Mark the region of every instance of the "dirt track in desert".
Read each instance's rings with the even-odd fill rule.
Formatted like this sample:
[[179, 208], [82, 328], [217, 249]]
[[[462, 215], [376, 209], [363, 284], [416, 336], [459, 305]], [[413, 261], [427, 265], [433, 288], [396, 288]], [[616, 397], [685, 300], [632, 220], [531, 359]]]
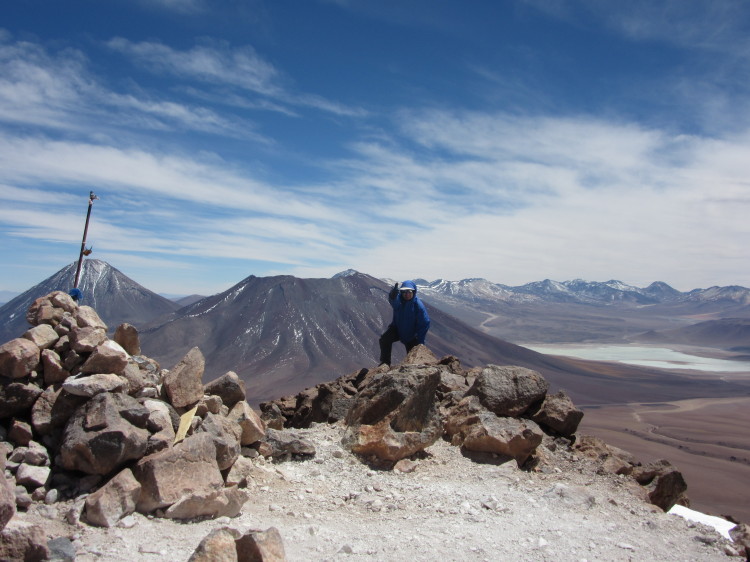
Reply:
[[744, 522], [750, 522], [750, 396], [730, 398], [705, 398], [646, 404], [640, 403], [584, 407], [585, 415], [578, 433], [593, 435], [632, 453], [643, 463], [662, 458], [669, 460], [683, 473], [688, 485], [688, 494], [693, 509], [715, 515], [730, 515]]

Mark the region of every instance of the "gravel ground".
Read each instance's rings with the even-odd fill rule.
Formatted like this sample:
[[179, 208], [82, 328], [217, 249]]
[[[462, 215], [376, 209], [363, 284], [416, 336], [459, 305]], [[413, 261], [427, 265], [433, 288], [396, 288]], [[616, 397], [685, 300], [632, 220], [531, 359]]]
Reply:
[[134, 514], [125, 518], [116, 528], [104, 529], [85, 525], [69, 526], [64, 520], [71, 503], [36, 504], [19, 518], [42, 523], [50, 538], [62, 536], [73, 538], [78, 561], [117, 560], [129, 561], [187, 560], [203, 537], [215, 528], [227, 526], [242, 530], [275, 527], [281, 532], [288, 561], [338, 560], [407, 560], [411, 562], [442, 560], [506, 560], [521, 561], [732, 560], [724, 553], [729, 543], [714, 530], [662, 512], [635, 496], [628, 478], [597, 473], [595, 465], [559, 446], [554, 452], [542, 446], [544, 460], [535, 472], [520, 471], [513, 463], [481, 464], [464, 457], [458, 448], [440, 440], [432, 446], [409, 473], [372, 468], [340, 447], [342, 427], [322, 424], [294, 432], [316, 444], [315, 458], [274, 464], [257, 458], [258, 476], [249, 488], [253, 494], [239, 517], [184, 523]]

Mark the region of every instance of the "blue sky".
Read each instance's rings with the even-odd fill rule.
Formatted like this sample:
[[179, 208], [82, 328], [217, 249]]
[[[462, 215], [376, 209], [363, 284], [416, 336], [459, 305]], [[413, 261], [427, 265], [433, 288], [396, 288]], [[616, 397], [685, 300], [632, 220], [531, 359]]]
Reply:
[[78, 259], [89, 191], [97, 193], [87, 240], [94, 253], [154, 292], [216, 294], [251, 274], [326, 277], [350, 267], [379, 277], [445, 279], [480, 277], [512, 286], [543, 279], [619, 280], [643, 286], [658, 279], [680, 289], [750, 283], [750, 6], [745, 0], [608, 1], [596, 0], [441, 1], [279, 0], [27, 0], [4, 4], [0, 36], [0, 290], [21, 292]]

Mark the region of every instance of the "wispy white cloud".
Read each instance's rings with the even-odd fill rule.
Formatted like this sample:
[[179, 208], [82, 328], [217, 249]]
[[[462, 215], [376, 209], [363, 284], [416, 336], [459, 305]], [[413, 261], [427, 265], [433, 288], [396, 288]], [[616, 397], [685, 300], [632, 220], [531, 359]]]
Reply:
[[[231, 47], [226, 41], [210, 41], [187, 50], [178, 50], [159, 42], [133, 42], [120, 37], [110, 40], [107, 44], [110, 48], [125, 55], [154, 73], [166, 73], [183, 79], [198, 80], [213, 88], [227, 86], [264, 96], [278, 103], [309, 107], [341, 116], [360, 117], [368, 114], [363, 108], [352, 107], [311, 93], [295, 93], [285, 85], [291, 80], [258, 54], [252, 46]], [[232, 97], [224, 97], [223, 102], [245, 105], [235, 92]], [[264, 108], [262, 104], [250, 102], [255, 107]], [[272, 104], [268, 108], [272, 110], [280, 110]]]

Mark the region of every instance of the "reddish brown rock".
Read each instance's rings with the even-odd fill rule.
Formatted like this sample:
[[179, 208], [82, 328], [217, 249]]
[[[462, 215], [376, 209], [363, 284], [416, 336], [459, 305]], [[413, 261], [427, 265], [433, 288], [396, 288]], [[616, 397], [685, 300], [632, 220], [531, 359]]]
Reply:
[[137, 329], [132, 325], [128, 323], [122, 323], [116, 329], [113, 338], [130, 356], [141, 355], [139, 336]]
[[266, 531], [254, 530], [249, 530], [240, 538], [236, 540], [237, 553], [239, 561], [268, 562], [285, 562], [286, 560], [282, 538], [278, 530], [273, 527], [269, 527]]
[[553, 433], [566, 437], [570, 437], [574, 435], [583, 417], [583, 412], [575, 407], [572, 401], [565, 392], [561, 391], [553, 395], [547, 395], [538, 411], [534, 413], [531, 417], [534, 421], [542, 427], [549, 430]]
[[194, 405], [203, 398], [203, 389], [202, 378], [205, 366], [205, 360], [198, 347], [193, 347], [176, 366], [165, 375], [163, 384], [170, 402], [175, 408], [182, 408]]
[[36, 370], [40, 362], [40, 348], [33, 342], [28, 339], [22, 338], [16, 338], [0, 346], [0, 376], [12, 379], [18, 379], [29, 376], [32, 372]]
[[54, 346], [59, 338], [59, 336], [53, 327], [47, 324], [41, 324], [41, 325], [33, 327], [23, 334], [23, 338], [33, 342], [40, 349], [48, 349]]
[[245, 400], [246, 396], [245, 384], [234, 371], [230, 371], [208, 383], [204, 387], [204, 394], [213, 395], [220, 397], [224, 405], [231, 409], [239, 402]]
[[223, 527], [212, 531], [201, 541], [196, 549], [188, 560], [188, 562], [238, 562], [237, 551], [235, 541], [242, 535], [239, 531], [227, 527]]
[[13, 517], [0, 532], [0, 560], [15, 561], [36, 561], [47, 560], [50, 554], [47, 545], [47, 539], [44, 530], [41, 526], [24, 521]]
[[122, 518], [134, 512], [141, 487], [140, 483], [134, 477], [130, 469], [124, 469], [98, 490], [88, 496], [85, 501], [85, 508], [86, 520], [91, 524], [104, 527], [110, 527], [114, 525]]
[[377, 374], [362, 387], [347, 415], [345, 422], [348, 427], [342, 443], [353, 452], [362, 455], [373, 455], [380, 459], [394, 462], [410, 456], [434, 443], [443, 432], [436, 404], [436, 390], [440, 380], [440, 369], [427, 366], [403, 366], [397, 371]]
[[142, 513], [148, 513], [170, 506], [184, 497], [199, 494], [208, 494], [223, 487], [223, 479], [216, 461], [216, 450], [210, 435], [203, 433], [190, 436], [172, 448], [157, 452], [140, 460], [132, 471], [142, 487], [137, 504], [137, 510]]
[[259, 416], [249, 405], [244, 399], [233, 406], [228, 416], [229, 419], [239, 424], [242, 432], [241, 434], [240, 443], [243, 446], [251, 445], [263, 438], [266, 432], [265, 425]]
[[106, 340], [98, 345], [81, 367], [81, 372], [85, 374], [108, 373], [113, 373], [119, 375], [123, 373], [129, 362], [129, 355], [119, 344], [111, 340]]
[[41, 354], [42, 366], [44, 382], [47, 386], [62, 382], [71, 374], [64, 367], [61, 359], [58, 353], [51, 349], [44, 349]]

